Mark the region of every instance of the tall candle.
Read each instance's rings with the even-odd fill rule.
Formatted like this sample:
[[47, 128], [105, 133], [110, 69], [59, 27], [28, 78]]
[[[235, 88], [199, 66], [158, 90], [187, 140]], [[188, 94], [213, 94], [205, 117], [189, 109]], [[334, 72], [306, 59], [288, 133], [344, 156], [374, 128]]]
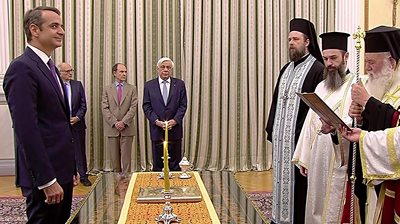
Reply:
[[164, 150], [164, 154], [163, 152], [164, 158], [164, 175], [165, 191], [168, 192], [170, 191], [169, 173], [168, 156], [168, 123], [166, 120], [165, 125], [165, 133]]

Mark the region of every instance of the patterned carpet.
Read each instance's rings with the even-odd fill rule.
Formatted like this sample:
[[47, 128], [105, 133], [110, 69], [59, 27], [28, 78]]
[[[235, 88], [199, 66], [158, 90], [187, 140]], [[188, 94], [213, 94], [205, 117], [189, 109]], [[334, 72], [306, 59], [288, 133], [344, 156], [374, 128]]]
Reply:
[[[0, 223], [14, 223], [12, 224], [26, 223], [27, 221], [26, 210], [25, 199], [21, 197], [0, 197]], [[83, 198], [84, 197], [81, 196], [77, 197], [73, 197], [72, 207], [72, 211], [71, 213], [76, 209]]]
[[[0, 197], [0, 223], [14, 223], [12, 224], [26, 223], [27, 221], [25, 205], [25, 199], [20, 197]], [[252, 201], [258, 212], [268, 220], [272, 219], [271, 218], [272, 200], [272, 192], [250, 192], [246, 194]], [[73, 199], [72, 212], [78, 207], [80, 202], [82, 201], [83, 197], [74, 197]]]
[[272, 207], [272, 193], [270, 192], [251, 192], [247, 193], [248, 196], [252, 201], [254, 205], [261, 215], [263, 215], [267, 220], [271, 220], [272, 214], [271, 215]]

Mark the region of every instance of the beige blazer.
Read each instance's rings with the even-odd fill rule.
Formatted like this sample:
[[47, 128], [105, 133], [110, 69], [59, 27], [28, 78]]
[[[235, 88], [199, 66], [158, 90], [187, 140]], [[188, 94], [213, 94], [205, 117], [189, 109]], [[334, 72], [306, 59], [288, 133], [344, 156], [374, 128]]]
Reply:
[[137, 94], [136, 87], [130, 84], [125, 83], [123, 88], [121, 104], [119, 106], [118, 103], [117, 90], [115, 84], [113, 83], [105, 87], [104, 87], [102, 99], [102, 112], [104, 120], [104, 136], [115, 137], [119, 136], [120, 132], [115, 128], [115, 123], [118, 121], [123, 121], [127, 127], [121, 132], [121, 136], [134, 136], [134, 131], [135, 129], [133, 120], [134, 120], [137, 114]]

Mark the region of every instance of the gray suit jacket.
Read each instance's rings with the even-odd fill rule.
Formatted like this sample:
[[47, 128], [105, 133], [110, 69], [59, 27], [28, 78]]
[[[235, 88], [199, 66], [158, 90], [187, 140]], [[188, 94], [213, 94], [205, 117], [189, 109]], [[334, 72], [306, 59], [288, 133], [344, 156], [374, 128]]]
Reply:
[[133, 120], [137, 114], [137, 94], [136, 87], [130, 84], [125, 83], [123, 88], [122, 99], [121, 105], [118, 104], [117, 89], [114, 83], [105, 87], [103, 91], [102, 102], [102, 112], [104, 120], [104, 136], [115, 137], [119, 136], [120, 132], [115, 128], [115, 123], [118, 121], [123, 121], [127, 127], [121, 132], [121, 136], [134, 136], [134, 132], [135, 128], [133, 124]]

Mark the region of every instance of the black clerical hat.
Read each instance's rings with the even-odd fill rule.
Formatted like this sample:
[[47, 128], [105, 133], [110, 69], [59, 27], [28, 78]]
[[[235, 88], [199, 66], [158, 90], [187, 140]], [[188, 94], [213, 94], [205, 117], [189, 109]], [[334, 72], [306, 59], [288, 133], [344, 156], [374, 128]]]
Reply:
[[348, 38], [350, 35], [346, 33], [338, 32], [326, 32], [328, 33], [324, 33], [319, 36], [322, 40], [322, 50], [329, 49], [338, 49], [347, 52]]
[[314, 25], [309, 21], [305, 19], [299, 18], [295, 18], [290, 21], [290, 31], [297, 31], [306, 34], [310, 41], [309, 47], [308, 45], [308, 50], [316, 59], [322, 63], [324, 63], [318, 43], [317, 37]]
[[391, 56], [397, 61], [400, 57], [400, 29], [393, 27], [383, 26], [379, 26], [366, 32], [365, 41], [365, 52], [367, 53], [390, 52]]

